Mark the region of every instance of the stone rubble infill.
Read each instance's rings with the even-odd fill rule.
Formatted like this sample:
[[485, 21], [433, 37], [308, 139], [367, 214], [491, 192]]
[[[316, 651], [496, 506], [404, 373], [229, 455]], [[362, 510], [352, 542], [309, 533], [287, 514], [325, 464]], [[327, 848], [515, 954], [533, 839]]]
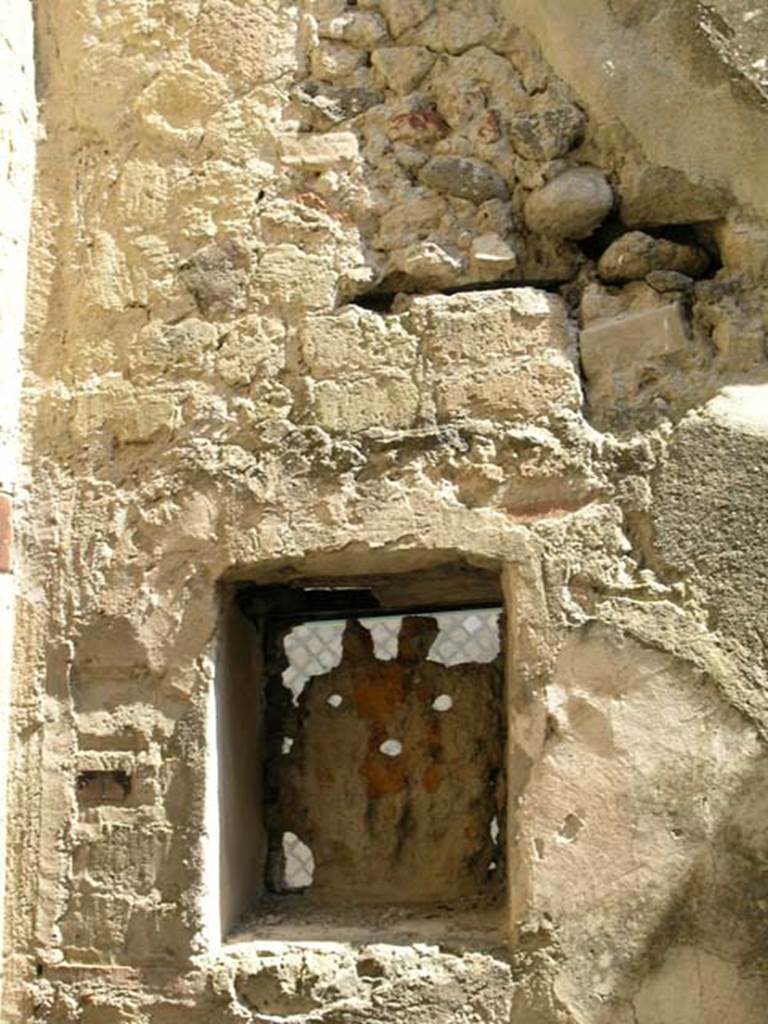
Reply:
[[637, 230], [623, 235], [609, 246], [600, 258], [597, 268], [599, 277], [610, 284], [642, 279], [654, 272], [672, 272], [691, 278], [697, 278], [704, 275], [710, 264], [710, 258], [706, 251], [699, 246], [676, 243], [662, 238], [655, 238]]
[[613, 192], [603, 172], [593, 167], [578, 167], [563, 172], [529, 197], [525, 206], [525, 221], [530, 230], [551, 236], [569, 239], [583, 239], [592, 234], [608, 216], [614, 204]]

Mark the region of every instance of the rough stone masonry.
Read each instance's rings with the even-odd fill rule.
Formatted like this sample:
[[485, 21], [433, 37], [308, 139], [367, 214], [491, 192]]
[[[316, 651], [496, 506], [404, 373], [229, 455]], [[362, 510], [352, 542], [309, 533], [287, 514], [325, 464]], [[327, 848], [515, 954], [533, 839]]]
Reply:
[[[754, 0], [44, 0], [6, 0], [0, 10], [0, 702], [3, 959], [1, 1020], [43, 1024], [764, 1024], [768, 1002], [768, 203], [768, 13]], [[275, 751], [271, 712], [281, 684], [265, 642], [275, 615], [316, 614], [319, 593], [362, 602], [346, 619], [342, 664], [312, 681], [297, 706], [295, 749]], [[432, 657], [434, 612], [498, 605], [501, 653], [493, 665], [440, 666]], [[264, 836], [275, 821], [315, 848], [315, 891], [271, 893]], [[399, 654], [380, 658], [361, 620], [372, 610], [402, 617]], [[330, 720], [326, 697], [352, 698], [359, 713]], [[398, 832], [384, 813], [396, 791]]]

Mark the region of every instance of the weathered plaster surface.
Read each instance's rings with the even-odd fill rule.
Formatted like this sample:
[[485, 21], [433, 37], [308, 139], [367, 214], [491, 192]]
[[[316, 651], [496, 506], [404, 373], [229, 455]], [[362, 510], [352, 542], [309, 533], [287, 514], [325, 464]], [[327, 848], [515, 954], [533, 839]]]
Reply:
[[[13, 501], [19, 479], [19, 411], [21, 380], [20, 366], [25, 308], [25, 287], [30, 208], [34, 169], [35, 130], [33, 32], [31, 5], [24, 0], [4, 4], [0, 14], [0, 68], [3, 84], [0, 108], [0, 279], [3, 299], [0, 305], [0, 764], [7, 765], [12, 676], [15, 588], [12, 545]], [[6, 786], [0, 786], [0, 850], [6, 849]], [[5, 856], [0, 858], [0, 933], [4, 934], [5, 882]]]
[[[25, 490], [18, 542], [21, 581], [14, 689], [6, 1020], [71, 1024], [245, 1021], [575, 1024], [758, 1024], [766, 998], [766, 703], [760, 501], [765, 456], [766, 288], [763, 146], [766, 117], [757, 82], [733, 82], [734, 60], [721, 46], [681, 43], [689, 5], [388, 0], [281, 2], [277, 0], [44, 0], [38, 4], [39, 92], [47, 138], [39, 144], [26, 357]], [[228, 587], [405, 572], [461, 561], [498, 573], [505, 585], [506, 637], [508, 918], [501, 941], [477, 948], [434, 940], [341, 942], [331, 926], [322, 942], [220, 941], [220, 854], [220, 800], [236, 816], [242, 794], [227, 793], [227, 752], [217, 755], [213, 703]], [[99, 803], [75, 782], [100, 771], [131, 779], [130, 791]]]

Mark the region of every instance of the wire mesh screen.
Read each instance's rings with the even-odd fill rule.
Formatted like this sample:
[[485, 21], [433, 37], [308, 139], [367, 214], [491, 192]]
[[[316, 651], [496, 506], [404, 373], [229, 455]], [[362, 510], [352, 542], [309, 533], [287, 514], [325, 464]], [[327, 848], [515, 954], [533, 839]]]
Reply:
[[[499, 621], [501, 608], [426, 613], [438, 622], [439, 632], [429, 652], [428, 659], [449, 666], [470, 662], [490, 663], [498, 656], [500, 649]], [[346, 619], [318, 622], [308, 622], [295, 626], [286, 637], [284, 643], [289, 666], [283, 673], [282, 682], [291, 692], [296, 703], [307, 681], [314, 676], [328, 672], [341, 662], [341, 645]], [[372, 634], [376, 657], [381, 660], [390, 660], [396, 657], [402, 616], [359, 619]]]
[[284, 832], [282, 838], [283, 870], [282, 887], [284, 891], [300, 890], [309, 887], [313, 881], [315, 866], [314, 857], [310, 848], [305, 844], [292, 832]]
[[289, 664], [282, 677], [283, 684], [291, 691], [296, 703], [307, 681], [314, 676], [326, 673], [339, 664], [341, 660], [341, 644], [345, 621], [305, 622], [293, 628], [285, 638], [284, 645]]
[[440, 626], [440, 631], [429, 653], [429, 659], [448, 666], [469, 662], [480, 663], [490, 663], [497, 657], [500, 651], [499, 618], [500, 610], [478, 610], [442, 613], [435, 616]]

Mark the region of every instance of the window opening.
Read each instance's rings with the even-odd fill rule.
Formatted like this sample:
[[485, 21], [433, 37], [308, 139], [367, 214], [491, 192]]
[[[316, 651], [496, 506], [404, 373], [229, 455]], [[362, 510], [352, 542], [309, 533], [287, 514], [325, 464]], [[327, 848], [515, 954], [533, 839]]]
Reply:
[[[425, 927], [430, 935], [440, 919], [454, 936], [457, 928], [497, 929], [506, 881], [504, 831], [506, 718], [502, 641], [503, 610], [497, 601], [463, 607], [448, 603], [454, 594], [498, 593], [498, 579], [478, 570], [459, 571], [442, 606], [427, 603], [428, 585], [416, 585], [418, 605], [400, 604], [398, 577], [377, 577], [377, 589], [287, 586], [238, 588], [226, 633], [219, 691], [222, 795], [222, 920], [227, 931], [239, 920], [271, 936], [308, 937], [330, 913], [333, 924], [385, 920], [388, 935], [407, 920], [409, 936]], [[407, 576], [409, 592], [420, 573]]]

